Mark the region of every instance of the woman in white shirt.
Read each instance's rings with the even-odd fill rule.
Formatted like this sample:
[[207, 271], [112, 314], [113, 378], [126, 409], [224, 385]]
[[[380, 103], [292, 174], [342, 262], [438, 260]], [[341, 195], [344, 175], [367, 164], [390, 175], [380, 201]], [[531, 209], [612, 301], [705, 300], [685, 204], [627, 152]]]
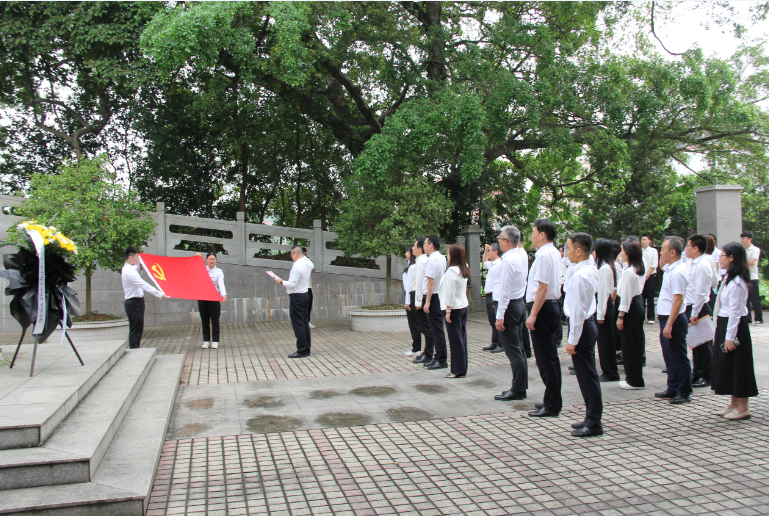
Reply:
[[748, 403], [750, 397], [758, 396], [758, 392], [753, 360], [752, 343], [747, 314], [747, 302], [750, 277], [745, 249], [741, 244], [733, 242], [725, 245], [722, 249], [720, 257], [720, 266], [729, 270], [719, 291], [714, 312], [718, 315], [714, 345], [711, 386], [716, 395], [731, 395], [731, 402], [727, 408], [715, 414], [731, 420], [750, 418]]
[[622, 245], [624, 256], [627, 266], [621, 276], [617, 289], [617, 296], [619, 300], [619, 313], [616, 325], [620, 333], [625, 380], [618, 383], [622, 389], [641, 389], [645, 387], [643, 376], [643, 363], [645, 351], [645, 340], [642, 333], [644, 312], [643, 308], [642, 293], [645, 280], [645, 271], [640, 244], [634, 240], [626, 240]]
[[614, 336], [616, 316], [614, 302], [612, 295], [616, 288], [616, 275], [614, 263], [614, 252], [612, 242], [607, 239], [597, 239], [594, 245], [595, 258], [598, 271], [597, 302], [596, 318], [597, 324], [597, 345], [599, 356], [599, 361], [602, 373], [599, 377], [599, 381], [620, 381], [617, 363]]
[[468, 301], [466, 295], [467, 280], [470, 273], [463, 245], [454, 244], [449, 247], [448, 253], [449, 265], [442, 279], [438, 293], [442, 311], [444, 310], [451, 357], [451, 372], [446, 375], [447, 378], [462, 378], [466, 376], [468, 367], [467, 329], [466, 329]]
[[409, 246], [405, 253], [407, 264], [402, 277], [405, 296], [405, 307], [408, 324], [412, 339], [412, 348], [405, 353], [406, 356], [418, 355], [421, 350], [421, 335], [419, 326], [416, 317], [416, 312], [411, 309], [411, 296], [410, 287], [416, 264], [416, 258], [413, 254], [413, 246]]
[[[208, 348], [217, 349], [219, 345], [220, 335], [220, 323], [221, 303], [218, 301], [202, 301], [198, 300], [198, 305], [202, 326], [202, 333], [204, 341], [202, 346], [203, 350]], [[223, 278], [223, 271], [216, 266], [217, 260], [215, 253], [209, 252], [205, 257], [206, 269], [213, 284], [225, 302], [227, 299], [226, 291]], [[199, 257], [201, 253], [196, 253]]]

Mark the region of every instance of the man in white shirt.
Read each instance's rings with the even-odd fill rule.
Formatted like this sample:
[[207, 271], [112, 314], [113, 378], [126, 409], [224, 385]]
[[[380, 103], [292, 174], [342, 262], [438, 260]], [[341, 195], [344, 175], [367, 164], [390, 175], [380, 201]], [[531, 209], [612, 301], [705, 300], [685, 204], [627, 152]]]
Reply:
[[435, 354], [432, 362], [424, 364], [429, 369], [435, 369], [448, 368], [446, 340], [444, 329], [444, 314], [441, 309], [438, 291], [447, 266], [446, 259], [439, 251], [441, 243], [438, 235], [428, 235], [425, 240], [424, 249], [428, 257], [426, 266], [423, 286], [425, 294], [423, 310], [428, 316], [429, 323], [432, 334]]
[[567, 251], [573, 270], [566, 293], [564, 304], [564, 312], [569, 319], [570, 329], [565, 351], [571, 356], [578, 382], [586, 407], [585, 420], [572, 424], [572, 435], [576, 437], [586, 437], [604, 434], [601, 422], [603, 408], [601, 390], [595, 363], [595, 348], [597, 337], [597, 326], [593, 316], [597, 309], [596, 296], [598, 280], [598, 271], [590, 263], [589, 257], [592, 250], [592, 239], [587, 233], [575, 233], [570, 236], [567, 242]]
[[642, 258], [645, 268], [645, 281], [642, 293], [642, 299], [645, 304], [646, 322], [653, 325], [655, 316], [654, 311], [654, 298], [656, 293], [657, 283], [657, 272], [659, 261], [658, 251], [653, 247], [651, 237], [647, 234], [643, 234], [640, 241], [642, 249]]
[[424, 351], [411, 362], [415, 363], [427, 363], [433, 361], [434, 348], [432, 334], [429, 325], [427, 314], [422, 310], [424, 295], [423, 287], [425, 270], [428, 258], [424, 253], [424, 246], [425, 238], [419, 236], [415, 241], [413, 248], [413, 253], [416, 258], [414, 271], [411, 278], [410, 297], [411, 309], [414, 313], [421, 333], [424, 337], [425, 343]]
[[495, 322], [503, 348], [511, 364], [512, 378], [511, 388], [500, 395], [495, 396], [495, 400], [509, 401], [526, 399], [526, 392], [528, 388], [528, 367], [521, 340], [521, 329], [526, 317], [524, 298], [525, 293], [528, 264], [524, 250], [517, 248], [521, 232], [514, 226], [504, 226], [498, 237], [499, 248], [504, 252], [499, 269], [499, 274], [494, 294]]
[[483, 348], [484, 351], [489, 351], [493, 353], [498, 353], [503, 351], [495, 324], [496, 320], [496, 311], [494, 308], [494, 300], [493, 295], [499, 274], [499, 268], [497, 267], [501, 261], [501, 254], [498, 242], [490, 245], [486, 244], [483, 260], [484, 266], [487, 270], [486, 281], [484, 287], [484, 293], [486, 302], [487, 316], [492, 329], [491, 341], [491, 345]]
[[557, 417], [562, 407], [561, 385], [562, 381], [560, 363], [557, 350], [557, 335], [561, 320], [558, 300], [560, 296], [560, 279], [562, 272], [562, 265], [560, 253], [553, 244], [557, 231], [555, 223], [547, 219], [536, 219], [533, 224], [531, 240], [536, 252], [534, 262], [529, 272], [526, 296], [526, 302], [533, 302], [531, 312], [526, 322], [526, 326], [530, 330], [533, 349], [540, 375], [545, 385], [545, 391], [542, 406], [528, 414], [532, 417]]
[[[713, 281], [713, 268], [705, 255], [708, 245], [704, 235], [692, 235], [688, 239], [685, 251], [692, 260], [689, 264], [688, 284], [685, 298], [686, 306], [685, 315], [692, 325], [696, 325], [698, 320], [706, 316], [712, 317], [712, 309], [709, 303], [711, 288]], [[692, 348], [692, 388], [710, 386], [711, 375], [712, 347], [712, 340]]]
[[748, 322], [753, 322], [751, 315], [751, 304], [755, 315], [755, 325], [763, 324], [762, 308], [759, 291], [759, 276], [758, 267], [760, 255], [760, 249], [753, 245], [753, 231], [745, 231], [741, 233], [741, 244], [745, 247], [750, 275], [748, 310]]
[[134, 246], [130, 246], [125, 250], [124, 255], [126, 260], [121, 272], [121, 278], [124, 291], [124, 307], [129, 323], [129, 348], [134, 349], [139, 348], [143, 332], [145, 307], [144, 296], [145, 291], [159, 298], [168, 299], [169, 297], [143, 280], [139, 274], [140, 258], [140, 250]]
[[290, 252], [293, 264], [289, 274], [289, 279], [285, 281], [278, 277], [274, 278], [275, 282], [285, 286], [289, 297], [289, 313], [292, 325], [297, 341], [297, 351], [287, 356], [291, 358], [303, 358], [311, 355], [311, 330], [309, 326], [309, 319], [310, 297], [308, 292], [313, 265], [311, 261], [305, 258], [301, 246], [295, 245]]
[[[521, 339], [523, 346], [524, 353], [527, 359], [532, 357], [531, 341], [529, 331], [526, 327], [525, 322], [521, 326]], [[526, 260], [527, 277], [528, 275], [529, 256], [523, 245], [524, 236], [521, 231], [520, 239], [518, 245], [519, 251]], [[527, 319], [531, 309], [531, 304], [525, 303], [526, 311], [527, 309], [526, 317]]]
[[657, 305], [657, 312], [661, 330], [660, 339], [668, 377], [666, 390], [654, 395], [659, 398], [669, 399], [671, 404], [680, 404], [689, 402], [692, 391], [691, 382], [692, 369], [688, 356], [686, 340], [688, 329], [688, 321], [685, 314], [685, 297], [688, 285], [688, 269], [681, 259], [684, 246], [683, 240], [679, 237], [668, 237], [663, 243], [660, 255], [660, 263], [663, 267], [664, 274]]

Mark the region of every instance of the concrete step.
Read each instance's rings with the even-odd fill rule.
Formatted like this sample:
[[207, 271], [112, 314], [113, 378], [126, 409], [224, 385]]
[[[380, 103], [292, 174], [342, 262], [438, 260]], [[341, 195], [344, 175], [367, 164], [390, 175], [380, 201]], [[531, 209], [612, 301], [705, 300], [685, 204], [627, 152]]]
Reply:
[[33, 345], [22, 345], [14, 369], [5, 369], [0, 377], [0, 450], [41, 445], [78, 404], [117, 362], [127, 349], [126, 341], [110, 341], [76, 345], [85, 364], [81, 367], [69, 344], [43, 344], [39, 346], [34, 377], [28, 376]]
[[166, 432], [173, 408], [183, 366], [184, 355], [157, 356], [155, 362], [90, 483], [83, 483], [15, 489], [0, 492], [0, 514], [38, 514], [62, 516], [93, 516], [107, 514], [111, 516], [142, 516], [146, 510]]
[[42, 447], [0, 450], [0, 490], [88, 482], [94, 474], [124, 419], [155, 361], [156, 349], [137, 349], [128, 351], [58, 428]]

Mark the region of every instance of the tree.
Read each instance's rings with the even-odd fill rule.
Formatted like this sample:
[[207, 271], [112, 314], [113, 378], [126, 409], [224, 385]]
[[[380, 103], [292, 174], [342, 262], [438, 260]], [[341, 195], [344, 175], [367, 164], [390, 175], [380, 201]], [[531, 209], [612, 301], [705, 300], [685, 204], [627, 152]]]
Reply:
[[392, 280], [392, 254], [400, 255], [408, 244], [413, 243], [416, 237], [438, 232], [449, 220], [451, 207], [440, 187], [421, 177], [404, 178], [396, 184], [376, 187], [367, 182], [364, 174], [354, 174], [346, 183], [348, 196], [342, 207], [342, 214], [334, 229], [338, 234], [338, 245], [347, 255], [358, 254], [367, 259], [383, 255], [387, 256], [386, 289], [387, 303], [393, 303]]
[[162, 7], [157, 2], [5, 2], [0, 8], [0, 74], [6, 78], [0, 88], [0, 102], [28, 114], [35, 127], [64, 140], [71, 146], [76, 159], [82, 158], [82, 139], [96, 136], [107, 126], [112, 117], [137, 90], [142, 76], [138, 71], [142, 58], [138, 45], [140, 34], [148, 20]]
[[144, 246], [154, 232], [155, 223], [150, 216], [152, 207], [139, 201], [135, 192], [128, 192], [119, 186], [114, 173], [109, 172], [105, 167], [105, 157], [68, 162], [61, 166], [57, 175], [36, 174], [32, 176], [26, 198], [16, 210], [18, 215], [45, 225], [54, 225], [78, 246], [78, 252], [73, 263], [84, 274], [86, 281], [86, 314], [92, 313], [91, 290], [91, 278], [98, 267], [119, 272], [125, 260], [124, 251], [129, 245]]

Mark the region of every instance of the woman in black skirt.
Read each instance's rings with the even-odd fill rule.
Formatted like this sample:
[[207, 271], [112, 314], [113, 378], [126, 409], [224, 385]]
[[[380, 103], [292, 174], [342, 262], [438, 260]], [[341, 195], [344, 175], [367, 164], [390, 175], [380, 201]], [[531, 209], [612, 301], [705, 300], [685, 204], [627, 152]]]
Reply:
[[728, 407], [716, 413], [730, 420], [745, 419], [751, 417], [748, 405], [749, 398], [758, 395], [753, 359], [752, 344], [747, 316], [748, 287], [750, 279], [745, 249], [741, 244], [732, 242], [723, 247], [720, 257], [720, 265], [728, 271], [719, 291], [714, 312], [718, 315], [714, 345], [712, 369], [712, 389], [719, 395], [731, 395], [731, 401]]
[[615, 324], [615, 309], [612, 294], [616, 288], [616, 273], [614, 265], [614, 253], [612, 242], [607, 239], [597, 239], [594, 246], [596, 263], [598, 270], [597, 305], [596, 318], [597, 324], [597, 344], [599, 356], [599, 361], [602, 373], [599, 377], [599, 381], [619, 381], [620, 377], [618, 371], [614, 338]]
[[620, 303], [616, 326], [620, 332], [625, 379], [619, 382], [619, 386], [624, 389], [643, 389], [645, 385], [643, 377], [643, 363], [645, 351], [645, 341], [642, 330], [644, 313], [641, 295], [644, 283], [645, 271], [640, 244], [633, 240], [626, 240], [622, 245], [623, 250], [628, 266], [621, 276], [617, 291]]

